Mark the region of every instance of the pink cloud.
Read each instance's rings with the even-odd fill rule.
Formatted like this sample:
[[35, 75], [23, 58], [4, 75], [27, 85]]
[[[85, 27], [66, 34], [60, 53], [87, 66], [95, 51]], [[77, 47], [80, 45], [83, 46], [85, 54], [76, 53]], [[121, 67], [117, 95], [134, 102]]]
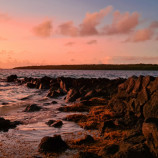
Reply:
[[113, 9], [112, 6], [109, 6], [103, 9], [98, 12], [92, 13], [87, 13], [86, 16], [83, 21], [81, 25], [80, 23], [80, 33], [82, 36], [89, 35], [94, 35], [98, 34], [98, 29], [97, 31], [96, 26], [98, 26], [106, 15], [110, 13], [112, 10]]
[[105, 26], [103, 29], [105, 34], [122, 34], [131, 32], [139, 23], [139, 17], [140, 17], [138, 12], [134, 12], [131, 14], [128, 12], [126, 12], [122, 14], [118, 11], [115, 11], [113, 15], [113, 23], [110, 25]]
[[126, 40], [127, 42], [130, 41], [135, 42], [139, 42], [146, 41], [152, 39], [153, 35], [153, 31], [151, 29], [147, 28], [145, 29], [141, 29], [135, 32], [135, 33], [132, 35], [133, 36]]
[[52, 32], [52, 27], [53, 29], [52, 24], [52, 22], [50, 20], [46, 20], [48, 21], [45, 21], [37, 26], [36, 25], [33, 29], [33, 32], [36, 36], [44, 38], [46, 37], [50, 37]]
[[59, 26], [59, 32], [64, 35], [73, 36], [77, 36], [78, 34], [78, 28], [74, 26], [74, 25], [73, 21], [69, 21], [64, 23], [60, 25]]

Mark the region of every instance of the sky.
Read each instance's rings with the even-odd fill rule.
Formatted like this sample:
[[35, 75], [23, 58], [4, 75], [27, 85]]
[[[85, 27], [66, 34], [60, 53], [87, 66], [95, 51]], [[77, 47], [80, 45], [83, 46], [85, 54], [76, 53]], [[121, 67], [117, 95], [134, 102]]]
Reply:
[[0, 0], [0, 68], [11, 68], [20, 66], [43, 65], [88, 64], [130, 64], [143, 63], [158, 64], [158, 0], [77, 0]]

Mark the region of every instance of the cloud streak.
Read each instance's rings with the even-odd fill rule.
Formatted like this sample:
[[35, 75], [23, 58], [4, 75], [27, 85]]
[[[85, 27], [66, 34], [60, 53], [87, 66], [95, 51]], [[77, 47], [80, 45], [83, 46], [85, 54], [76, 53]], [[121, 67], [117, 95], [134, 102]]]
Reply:
[[46, 20], [48, 21], [45, 21], [38, 25], [33, 28], [33, 32], [36, 36], [44, 38], [49, 37], [51, 36], [52, 30], [53, 29], [52, 22], [50, 20]]
[[78, 28], [74, 26], [74, 25], [73, 21], [69, 21], [64, 23], [60, 25], [59, 26], [59, 30], [60, 34], [69, 36], [73, 36], [73, 37], [78, 35]]
[[134, 27], [135, 29], [136, 27], [139, 23], [139, 18], [140, 16], [138, 12], [134, 12], [131, 14], [128, 12], [126, 12], [122, 14], [118, 11], [115, 11], [113, 14], [113, 21], [111, 25], [108, 25], [104, 26], [103, 31], [104, 33], [109, 35], [118, 34], [125, 34], [130, 32], [133, 31]]
[[98, 29], [97, 31], [96, 26], [98, 26], [104, 18], [106, 16], [111, 12], [113, 8], [112, 6], [109, 6], [103, 9], [98, 12], [92, 13], [87, 13], [86, 16], [83, 21], [80, 25], [80, 35], [84, 36], [91, 35], [95, 35], [99, 34]]

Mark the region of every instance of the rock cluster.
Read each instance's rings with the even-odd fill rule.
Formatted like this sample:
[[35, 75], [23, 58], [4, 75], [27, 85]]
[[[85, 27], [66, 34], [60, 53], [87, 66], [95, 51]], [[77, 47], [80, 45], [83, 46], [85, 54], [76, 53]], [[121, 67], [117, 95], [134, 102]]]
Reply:
[[[77, 157], [86, 157], [91, 155], [91, 157], [124, 158], [141, 158], [139, 157], [147, 158], [158, 157], [158, 77], [145, 76], [133, 76], [127, 79], [117, 79], [113, 80], [105, 79], [83, 79], [65, 78], [61, 77], [56, 79], [45, 77], [41, 79], [26, 78], [22, 80], [14, 80], [31, 88], [48, 89], [48, 97], [55, 98], [65, 95], [65, 102], [69, 103], [73, 102], [70, 105], [61, 107], [57, 110], [64, 112], [86, 112], [84, 113], [69, 115], [63, 119], [67, 121], [73, 121], [86, 130], [96, 130], [100, 135], [96, 138], [88, 136], [80, 140], [70, 141], [70, 147], [79, 149], [81, 152], [77, 153]], [[58, 152], [58, 145], [60, 144], [62, 150], [62, 144], [64, 150], [67, 149], [67, 145], [61, 141], [61, 136], [56, 136], [55, 138], [47, 137], [42, 140], [39, 146], [39, 150], [43, 152]], [[47, 124], [54, 127], [54, 123], [61, 124], [60, 121], [50, 122]], [[56, 144], [54, 140], [61, 142]]]

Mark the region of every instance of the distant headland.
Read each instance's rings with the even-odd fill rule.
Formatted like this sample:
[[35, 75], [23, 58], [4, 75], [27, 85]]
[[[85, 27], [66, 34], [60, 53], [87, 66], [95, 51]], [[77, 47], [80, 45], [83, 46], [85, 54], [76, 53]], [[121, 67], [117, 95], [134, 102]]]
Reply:
[[47, 69], [52, 70], [50, 69], [56, 70], [54, 69], [59, 70], [153, 70], [157, 71], [158, 69], [158, 64], [92, 64], [86, 65], [87, 64], [83, 65], [46, 65], [36, 66], [32, 66], [16, 67], [12, 69]]

